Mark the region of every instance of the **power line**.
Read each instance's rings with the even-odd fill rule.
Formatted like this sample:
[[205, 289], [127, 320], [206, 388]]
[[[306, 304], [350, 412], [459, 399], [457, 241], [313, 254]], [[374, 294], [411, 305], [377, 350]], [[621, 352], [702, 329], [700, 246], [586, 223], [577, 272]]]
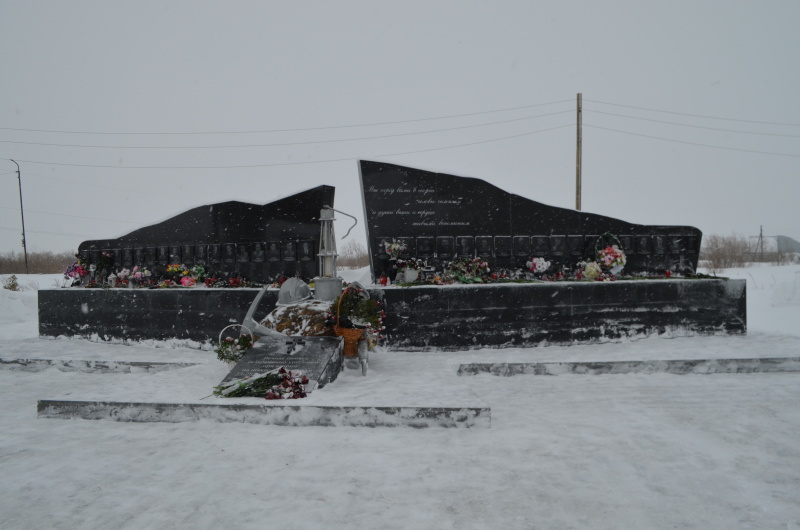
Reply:
[[558, 104], [572, 101], [571, 99], [552, 102], [516, 107], [494, 110], [424, 118], [394, 121], [319, 127], [286, 129], [261, 130], [249, 131], [225, 131], [203, 132], [103, 132], [33, 129], [0, 127], [0, 130], [70, 134], [115, 135], [200, 135], [223, 134], [251, 134], [324, 130], [387, 125], [437, 120], [480, 115], [504, 112]]
[[613, 113], [601, 112], [603, 111], [590, 110], [591, 113], [607, 115], [621, 117], [638, 120], [686, 127], [710, 130], [734, 133], [783, 137], [800, 138], [800, 135], [785, 134], [735, 130], [720, 128], [709, 127], [659, 120]]
[[79, 164], [43, 161], [25, 160], [18, 160], [21, 162], [46, 165], [76, 167], [84, 167], [114, 169], [236, 169], [285, 166], [350, 161], [362, 158], [396, 156], [464, 147], [471, 146], [517, 138], [568, 127], [575, 124], [566, 124], [560, 126], [514, 135], [499, 138], [442, 147], [395, 153], [376, 155], [366, 155], [362, 157], [350, 157], [310, 161], [266, 164], [235, 165], [225, 166], [122, 166]]
[[729, 118], [695, 114], [667, 111], [649, 108], [605, 102], [594, 100], [583, 100], [596, 103], [615, 106], [662, 113], [672, 114], [686, 116], [712, 119], [748, 123], [785, 126], [800, 127], [800, 124], [760, 121]]
[[[127, 224], [136, 224], [132, 221], [124, 221], [111, 219], [80, 216], [41, 211], [27, 209], [26, 212], [38, 213], [40, 214], [57, 216], [90, 220], [104, 221], [120, 223]], [[0, 205], [0, 209], [17, 210], [17, 208], [1, 206]]]
[[339, 139], [296, 142], [264, 144], [232, 145], [221, 146], [217, 145], [199, 146], [123, 146], [101, 145], [66, 144], [0, 140], [0, 143], [46, 146], [88, 148], [131, 149], [218, 149], [268, 147], [336, 143], [352, 141], [358, 141], [399, 137], [450, 131], [481, 127], [514, 122], [563, 114], [574, 112], [571, 110], [512, 119], [473, 125], [462, 126], [415, 132]]
[[[72, 237], [95, 237], [84, 234], [70, 234], [50, 232], [45, 231], [33, 230], [28, 230], [28, 232], [51, 235], [63, 236]], [[17, 232], [20, 229], [16, 228], [12, 228], [1, 226], [0, 225], [0, 229], [4, 230]]]
[[789, 157], [800, 158], [800, 155], [754, 150], [718, 146], [693, 142], [672, 139], [655, 136], [636, 133], [587, 124], [583, 125], [597, 129], [609, 131], [636, 136], [690, 145], [726, 150], [762, 154]]
[[71, 180], [67, 179], [59, 178], [26, 172], [27, 176], [33, 176], [65, 183], [69, 183], [94, 188], [101, 188], [118, 192], [164, 198], [164, 194], [148, 193], [129, 188], [125, 188], [125, 189], [97, 184]]

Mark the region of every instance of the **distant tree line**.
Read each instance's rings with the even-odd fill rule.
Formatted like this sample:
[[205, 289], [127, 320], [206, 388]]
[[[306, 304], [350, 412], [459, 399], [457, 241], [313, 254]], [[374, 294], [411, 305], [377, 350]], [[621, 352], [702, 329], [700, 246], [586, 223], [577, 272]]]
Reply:
[[[61, 273], [76, 260], [75, 252], [65, 252], [55, 253], [51, 251], [35, 251], [33, 252], [28, 252], [28, 270], [30, 274], [52, 274]], [[25, 274], [26, 272], [24, 253], [20, 252], [11, 251], [0, 255], [0, 274]]]

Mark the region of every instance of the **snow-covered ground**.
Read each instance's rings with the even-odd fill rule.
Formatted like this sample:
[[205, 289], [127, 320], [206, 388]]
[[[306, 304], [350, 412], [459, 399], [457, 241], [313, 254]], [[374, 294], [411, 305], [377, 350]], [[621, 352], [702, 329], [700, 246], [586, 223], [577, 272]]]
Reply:
[[[0, 369], [0, 477], [0, 528], [547, 528], [755, 528], [800, 529], [800, 373], [670, 375], [456, 376], [461, 363], [704, 358], [784, 357], [800, 356], [800, 266], [756, 266], [724, 272], [748, 282], [748, 336], [650, 338], [636, 341], [577, 346], [439, 353], [373, 352], [367, 378], [352, 370], [308, 398], [308, 403], [352, 405], [491, 406], [491, 429], [453, 429], [284, 427], [217, 423], [120, 423], [108, 421], [36, 419], [37, 399], [175, 400], [194, 401], [208, 395], [228, 370], [210, 351], [188, 349], [168, 343], [127, 346], [72, 339], [37, 339], [36, 289], [14, 292], [0, 288], [0, 359], [27, 358], [196, 362], [198, 366], [156, 373], [108, 374]], [[51, 288], [59, 276], [19, 276], [21, 285]]]

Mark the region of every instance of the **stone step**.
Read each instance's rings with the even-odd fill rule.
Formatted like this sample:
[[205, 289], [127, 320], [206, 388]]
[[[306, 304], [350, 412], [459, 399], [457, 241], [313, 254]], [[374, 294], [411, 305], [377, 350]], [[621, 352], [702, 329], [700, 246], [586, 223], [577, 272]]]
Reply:
[[50, 419], [100, 419], [127, 422], [161, 422], [176, 423], [208, 420], [224, 423], [247, 423], [283, 426], [319, 426], [445, 428], [489, 428], [491, 424], [491, 409], [487, 407], [378, 407], [356, 406], [311, 406], [299, 404], [246, 404], [152, 403], [88, 401], [39, 400], [37, 407], [38, 417]]
[[474, 375], [485, 373], [501, 376], [526, 375], [564, 375], [568, 374], [589, 375], [628, 374], [654, 374], [658, 373], [679, 374], [735, 374], [777, 372], [800, 372], [800, 357], [781, 357], [775, 358], [711, 359], [673, 360], [568, 362], [502, 363], [479, 363], [463, 364], [459, 366], [458, 375]]
[[0, 369], [4, 369], [36, 372], [51, 368], [55, 368], [63, 372], [102, 373], [154, 373], [194, 366], [199, 363], [163, 362], [113, 361], [58, 359], [0, 359]]

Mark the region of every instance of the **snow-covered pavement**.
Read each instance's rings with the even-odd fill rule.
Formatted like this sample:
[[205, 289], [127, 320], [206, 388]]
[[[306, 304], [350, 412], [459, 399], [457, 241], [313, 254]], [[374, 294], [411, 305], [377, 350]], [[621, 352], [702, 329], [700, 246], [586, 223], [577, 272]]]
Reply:
[[[437, 353], [373, 352], [368, 377], [346, 370], [337, 381], [307, 398], [307, 404], [395, 406], [491, 406], [491, 429], [453, 429], [282, 427], [204, 421], [180, 424], [38, 419], [35, 406], [38, 399], [200, 400], [228, 371], [211, 353], [167, 343], [132, 345], [95, 343], [85, 340], [36, 338], [35, 290], [13, 293], [0, 288], [0, 359], [23, 358], [195, 362], [197, 366], [155, 373], [97, 374], [76, 372], [0, 370], [0, 468], [5, 479], [0, 487], [0, 528], [501, 528], [800, 528], [800, 373], [669, 375], [457, 376], [458, 366], [463, 363], [781, 357], [800, 356], [800, 266], [746, 268], [725, 273], [748, 280], [748, 336], [650, 338], [632, 342], [541, 348]], [[49, 288], [52, 279], [41, 277], [38, 285]]]

